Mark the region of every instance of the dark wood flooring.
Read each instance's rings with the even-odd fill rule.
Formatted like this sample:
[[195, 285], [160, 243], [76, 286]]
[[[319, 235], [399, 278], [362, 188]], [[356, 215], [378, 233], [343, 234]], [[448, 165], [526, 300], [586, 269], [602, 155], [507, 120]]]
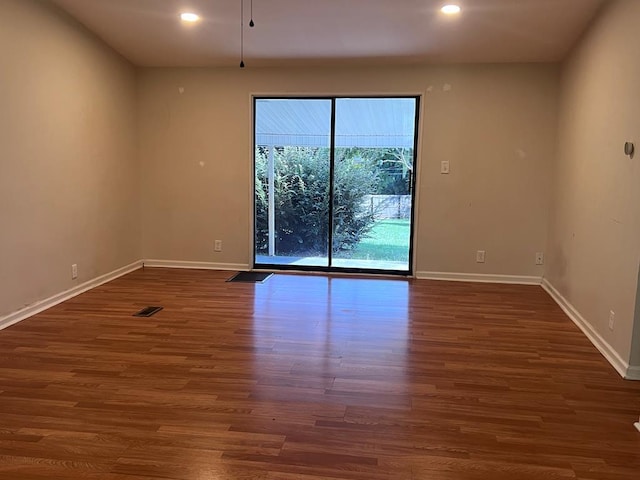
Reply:
[[[526, 480], [531, 479], [640, 480], [640, 434], [631, 426], [640, 413], [640, 382], [624, 381], [540, 287], [278, 274], [263, 284], [224, 283], [233, 272], [144, 269], [104, 285], [0, 332], [0, 478], [4, 480], [67, 479], [125, 480], [328, 479]], [[146, 305], [162, 305], [165, 309], [149, 319], [131, 316]]]

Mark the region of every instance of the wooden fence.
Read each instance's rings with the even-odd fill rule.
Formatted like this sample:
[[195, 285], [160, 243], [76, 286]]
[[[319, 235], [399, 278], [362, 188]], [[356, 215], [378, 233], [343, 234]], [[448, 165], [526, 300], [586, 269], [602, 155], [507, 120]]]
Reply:
[[377, 219], [409, 219], [411, 215], [411, 195], [368, 195], [364, 197], [362, 205], [368, 213], [372, 215]]

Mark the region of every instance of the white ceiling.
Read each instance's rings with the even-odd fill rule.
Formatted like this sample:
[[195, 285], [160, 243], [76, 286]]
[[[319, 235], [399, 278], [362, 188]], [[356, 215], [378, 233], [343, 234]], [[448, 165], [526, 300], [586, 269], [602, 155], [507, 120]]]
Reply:
[[[334, 64], [465, 63], [551, 62], [562, 60], [606, 0], [435, 0], [253, 0], [254, 29], [248, 26], [251, 10], [251, 0], [245, 0], [245, 62], [247, 66], [264, 66]], [[240, 0], [50, 0], [65, 10], [133, 63], [142, 66], [238, 66], [240, 57]], [[464, 9], [456, 18], [443, 16], [438, 9], [445, 3], [457, 3]], [[204, 17], [199, 23], [188, 25], [182, 23], [177, 15], [184, 11], [193, 11]]]

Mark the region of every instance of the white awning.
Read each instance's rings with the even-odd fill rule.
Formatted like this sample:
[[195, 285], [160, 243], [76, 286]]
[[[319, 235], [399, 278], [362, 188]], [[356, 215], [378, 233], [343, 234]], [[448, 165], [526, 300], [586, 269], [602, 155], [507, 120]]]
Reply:
[[[336, 102], [336, 147], [401, 148], [413, 148], [416, 111], [416, 98], [338, 98]], [[330, 147], [331, 123], [331, 101], [326, 99], [257, 99], [256, 104], [256, 145]]]

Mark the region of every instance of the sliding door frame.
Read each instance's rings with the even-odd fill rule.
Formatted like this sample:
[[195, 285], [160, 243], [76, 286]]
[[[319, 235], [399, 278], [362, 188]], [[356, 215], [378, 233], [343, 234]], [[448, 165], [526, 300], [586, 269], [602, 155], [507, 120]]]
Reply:
[[[416, 191], [418, 172], [418, 150], [420, 143], [419, 135], [422, 104], [422, 94], [362, 94], [352, 95], [335, 95], [252, 95], [252, 126], [251, 133], [252, 137], [251, 146], [252, 168], [251, 195], [252, 207], [251, 230], [251, 264], [253, 270], [270, 270], [311, 272], [400, 276], [413, 276], [414, 270], [414, 244], [416, 217]], [[340, 267], [332, 266], [333, 252], [333, 222], [335, 177], [336, 103], [338, 99], [413, 99], [415, 103], [413, 143], [413, 170], [410, 181], [411, 193], [410, 230], [409, 236], [408, 269], [402, 270]], [[270, 263], [257, 263], [255, 244], [257, 211], [256, 210], [255, 183], [256, 159], [256, 132], [257, 102], [261, 100], [324, 100], [331, 101], [331, 119], [330, 134], [329, 217], [327, 266], [315, 266], [293, 265]]]

